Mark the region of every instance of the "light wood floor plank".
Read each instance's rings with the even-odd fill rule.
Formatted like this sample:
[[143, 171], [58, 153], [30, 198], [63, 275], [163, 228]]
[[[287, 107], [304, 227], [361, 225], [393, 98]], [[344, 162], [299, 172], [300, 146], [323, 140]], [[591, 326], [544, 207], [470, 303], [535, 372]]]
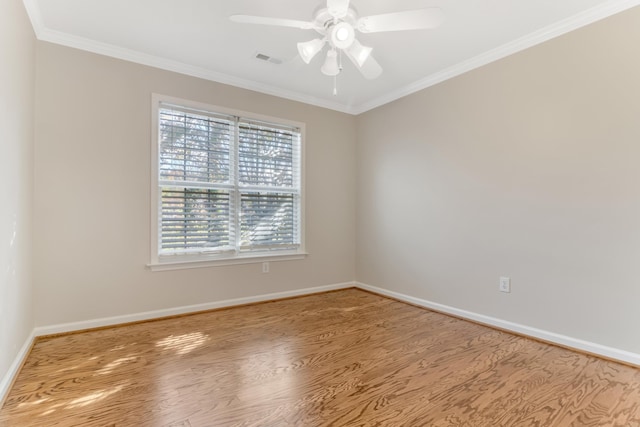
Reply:
[[274, 426], [640, 426], [640, 370], [534, 341], [364, 292], [353, 289], [51, 338], [37, 341], [0, 412], [0, 426]]

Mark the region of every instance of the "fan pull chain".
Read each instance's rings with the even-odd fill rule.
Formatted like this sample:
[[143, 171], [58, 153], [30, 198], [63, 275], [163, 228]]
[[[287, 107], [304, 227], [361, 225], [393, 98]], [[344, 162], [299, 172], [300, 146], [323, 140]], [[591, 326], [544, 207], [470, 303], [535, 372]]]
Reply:
[[343, 69], [342, 60], [342, 50], [338, 50], [338, 72], [339, 73], [334, 76], [334, 82], [333, 95], [337, 97], [337, 76], [341, 73]]

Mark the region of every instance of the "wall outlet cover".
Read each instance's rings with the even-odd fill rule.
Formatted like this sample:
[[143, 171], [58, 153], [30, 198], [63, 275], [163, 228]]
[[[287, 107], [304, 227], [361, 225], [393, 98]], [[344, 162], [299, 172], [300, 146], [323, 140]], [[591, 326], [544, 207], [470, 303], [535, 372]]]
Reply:
[[511, 289], [510, 284], [510, 278], [508, 277], [500, 277], [499, 284], [499, 289], [501, 292], [510, 293]]

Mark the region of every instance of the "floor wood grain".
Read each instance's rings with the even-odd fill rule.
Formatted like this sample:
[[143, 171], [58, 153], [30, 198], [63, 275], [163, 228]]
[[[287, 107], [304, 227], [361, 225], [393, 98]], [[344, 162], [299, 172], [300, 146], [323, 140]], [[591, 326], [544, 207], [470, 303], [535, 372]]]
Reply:
[[77, 334], [37, 341], [0, 412], [0, 426], [378, 426], [640, 426], [640, 370], [495, 330], [354, 289], [340, 291]]

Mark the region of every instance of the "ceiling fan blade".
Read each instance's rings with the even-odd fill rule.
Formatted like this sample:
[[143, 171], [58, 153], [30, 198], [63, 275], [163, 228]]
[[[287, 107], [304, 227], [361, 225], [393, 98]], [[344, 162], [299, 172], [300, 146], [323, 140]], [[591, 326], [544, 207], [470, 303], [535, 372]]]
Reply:
[[349, 0], [327, 0], [327, 8], [330, 15], [335, 18], [339, 19], [343, 18], [347, 15], [349, 7]]
[[364, 33], [368, 33], [409, 30], [426, 29], [430, 29], [438, 27], [444, 19], [444, 14], [440, 8], [427, 8], [421, 9], [362, 17], [357, 22], [357, 26], [358, 30]]
[[295, 20], [279, 18], [244, 15], [233, 15], [228, 18], [233, 22], [242, 23], [255, 24], [277, 26], [289, 27], [301, 29], [312, 29], [315, 27], [313, 22]]
[[364, 63], [360, 66], [357, 59], [347, 50], [343, 51], [361, 73], [366, 79], [371, 80], [375, 79], [381, 75], [383, 70], [377, 61], [370, 54], [367, 58]]

